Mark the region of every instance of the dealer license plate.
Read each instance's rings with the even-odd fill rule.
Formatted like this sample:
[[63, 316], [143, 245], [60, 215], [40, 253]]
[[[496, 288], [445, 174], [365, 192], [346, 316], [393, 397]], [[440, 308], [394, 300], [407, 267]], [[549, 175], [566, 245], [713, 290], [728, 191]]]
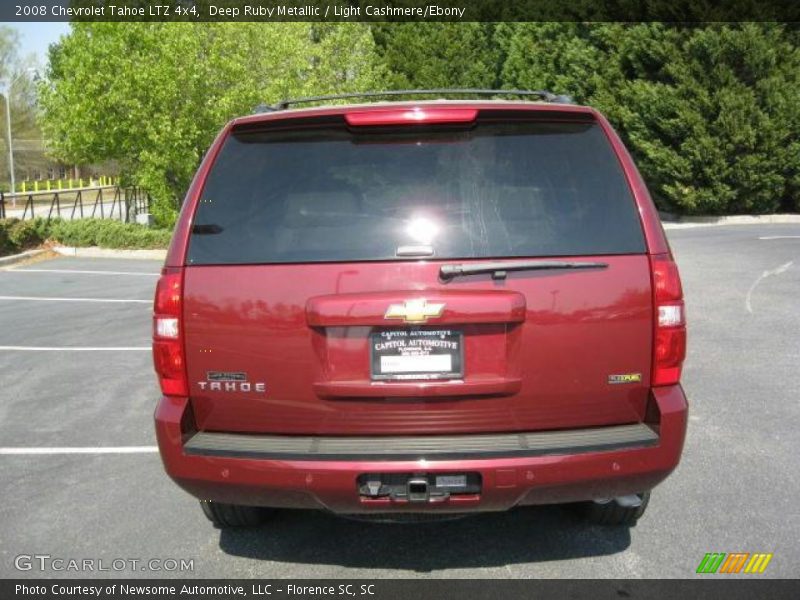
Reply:
[[393, 329], [373, 332], [370, 337], [371, 365], [371, 375], [373, 380], [401, 379], [450, 379], [463, 377], [463, 332], [446, 329], [416, 329], [410, 330]]

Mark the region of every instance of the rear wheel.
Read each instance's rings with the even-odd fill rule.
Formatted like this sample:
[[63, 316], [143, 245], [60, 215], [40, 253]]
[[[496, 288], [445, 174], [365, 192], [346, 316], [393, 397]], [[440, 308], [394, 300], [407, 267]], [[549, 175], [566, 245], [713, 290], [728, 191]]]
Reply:
[[638, 505], [627, 500], [633, 500], [630, 496], [622, 499], [611, 499], [585, 503], [585, 515], [590, 522], [600, 525], [613, 526], [634, 526], [645, 511], [650, 498], [650, 492], [645, 492], [634, 495], [639, 499]]
[[265, 519], [269, 511], [261, 507], [257, 507], [228, 504], [205, 500], [201, 500], [200, 503], [202, 509], [207, 518], [218, 528], [249, 527], [256, 526], [262, 523]]

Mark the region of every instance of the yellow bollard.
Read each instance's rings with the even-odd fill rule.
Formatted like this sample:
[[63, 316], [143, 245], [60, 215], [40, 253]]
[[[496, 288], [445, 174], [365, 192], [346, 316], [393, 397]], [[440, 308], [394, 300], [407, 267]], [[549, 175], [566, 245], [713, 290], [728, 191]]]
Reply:
[[51, 190], [51, 182], [48, 178], [48, 180], [46, 180], [46, 190], [49, 191]]
[[34, 180], [34, 192], [38, 192], [39, 191], [38, 184], [38, 180]]
[[21, 183], [21, 192], [24, 193], [26, 192], [26, 183], [27, 182], [23, 181]]
[[58, 179], [57, 182], [57, 189], [60, 191], [62, 188], [62, 183], [61, 179]]
[[73, 182], [72, 178], [69, 178], [68, 180], [68, 184], [67, 188], [70, 189], [73, 187]]

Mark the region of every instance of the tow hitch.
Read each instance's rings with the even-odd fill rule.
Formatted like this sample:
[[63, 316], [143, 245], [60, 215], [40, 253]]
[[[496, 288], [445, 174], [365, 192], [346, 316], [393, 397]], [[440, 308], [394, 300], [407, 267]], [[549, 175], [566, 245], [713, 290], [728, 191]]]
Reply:
[[[410, 502], [426, 502], [430, 499], [427, 479], [421, 478], [415, 478], [408, 481], [407, 488], [407, 497]], [[442, 493], [449, 495], [446, 491]]]
[[421, 474], [417, 473], [391, 473], [389, 474], [363, 474], [358, 477], [357, 482], [359, 495], [366, 500], [386, 499], [395, 502], [424, 503], [433, 503], [447, 501], [451, 496], [466, 495], [474, 496], [481, 493], [481, 479], [478, 473]]

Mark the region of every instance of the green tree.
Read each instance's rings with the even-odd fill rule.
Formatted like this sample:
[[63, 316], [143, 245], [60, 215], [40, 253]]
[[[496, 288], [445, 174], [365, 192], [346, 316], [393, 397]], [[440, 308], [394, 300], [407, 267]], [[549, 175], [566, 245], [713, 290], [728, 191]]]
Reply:
[[198, 164], [217, 131], [229, 118], [250, 112], [255, 105], [291, 96], [336, 92], [375, 85], [383, 74], [376, 62], [370, 31], [362, 24], [345, 24], [334, 28], [308, 23], [74, 23], [70, 34], [51, 50], [47, 80], [40, 88], [41, 122], [55, 157], [77, 163], [116, 159], [130, 180], [146, 187], [154, 197], [154, 214], [159, 225], [172, 225], [178, 205]]
[[495, 25], [490, 23], [394, 23], [372, 25], [378, 53], [390, 72], [390, 86], [395, 89], [454, 87], [494, 88], [497, 84], [501, 57], [499, 47], [494, 40]]
[[506, 58], [502, 67], [501, 77], [505, 88], [545, 89], [558, 93], [567, 94], [580, 101], [592, 98], [603, 78], [603, 74], [597, 72], [602, 66], [602, 50], [591, 40], [592, 26], [578, 23], [519, 23], [515, 24], [504, 24], [501, 33], [504, 41]]
[[681, 27], [655, 23], [632, 24], [519, 24], [507, 37], [507, 57], [502, 71], [506, 86], [543, 87], [573, 95], [579, 101], [593, 105], [605, 112], [627, 141], [660, 207], [687, 213], [773, 212], [778, 209], [800, 209], [799, 183], [800, 155], [798, 128], [800, 121], [800, 54], [792, 31], [781, 25], [766, 23]]
[[[655, 23], [394, 23], [390, 24], [234, 23], [75, 23], [71, 34], [52, 50], [47, 81], [40, 87], [41, 123], [57, 158], [75, 164], [115, 159], [132, 180], [147, 187], [156, 198], [155, 211], [158, 222], [168, 226], [174, 218], [177, 203], [217, 129], [230, 117], [248, 112], [256, 104], [294, 96], [393, 88], [471, 87], [542, 88], [572, 96], [605, 112], [628, 143], [660, 207], [690, 213], [767, 212], [800, 208], [800, 29], [773, 23], [711, 24], [684, 26]], [[0, 59], [4, 43], [0, 34]]]

